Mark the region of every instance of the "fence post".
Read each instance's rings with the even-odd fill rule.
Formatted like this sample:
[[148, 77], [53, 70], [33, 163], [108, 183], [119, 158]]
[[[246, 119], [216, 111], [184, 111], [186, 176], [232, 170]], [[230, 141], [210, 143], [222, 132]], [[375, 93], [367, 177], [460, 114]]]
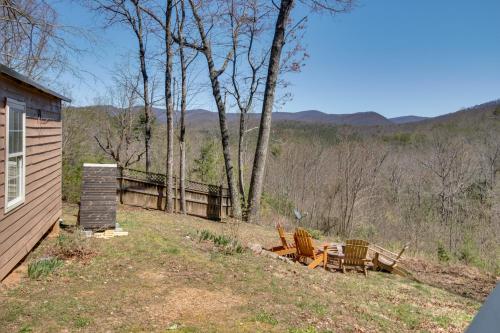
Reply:
[[220, 219], [224, 218], [223, 217], [223, 188], [221, 184], [219, 187], [219, 203], [220, 207], [219, 214]]
[[123, 167], [121, 166], [118, 167], [119, 175], [119, 198], [120, 204], [123, 204]]

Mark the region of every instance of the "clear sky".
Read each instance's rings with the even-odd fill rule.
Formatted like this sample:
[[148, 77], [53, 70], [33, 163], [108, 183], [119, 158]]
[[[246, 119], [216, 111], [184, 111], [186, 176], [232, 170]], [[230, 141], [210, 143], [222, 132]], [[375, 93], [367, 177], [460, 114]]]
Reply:
[[[303, 71], [290, 76], [292, 99], [282, 110], [291, 112], [314, 109], [329, 113], [351, 113], [365, 111], [375, 111], [387, 117], [406, 115], [432, 116], [455, 111], [461, 108], [500, 98], [500, 0], [467, 1], [463, 0], [359, 0], [358, 5], [351, 13], [335, 16], [310, 14], [304, 42], [310, 56]], [[121, 27], [103, 31], [96, 27], [100, 40], [94, 44], [86, 46], [94, 49], [77, 60], [80, 68], [97, 76], [97, 80], [86, 76], [84, 81], [66, 77], [76, 105], [92, 104], [95, 96], [111, 81], [111, 71], [136, 45], [132, 35]], [[100, 26], [103, 22], [95, 22], [94, 15], [70, 1], [55, 2], [64, 23], [82, 27]], [[209, 93], [200, 95], [192, 106], [214, 109]], [[296, 17], [308, 14], [300, 9], [294, 13]]]

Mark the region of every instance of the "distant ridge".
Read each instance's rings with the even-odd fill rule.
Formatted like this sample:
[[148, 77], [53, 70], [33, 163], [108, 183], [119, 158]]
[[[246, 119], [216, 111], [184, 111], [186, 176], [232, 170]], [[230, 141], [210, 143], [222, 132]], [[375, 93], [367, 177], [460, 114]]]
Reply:
[[[393, 124], [390, 120], [379, 114], [373, 111], [348, 114], [330, 114], [315, 110], [309, 110], [298, 112], [273, 112], [273, 122], [282, 122], [289, 121], [309, 123], [316, 123], [336, 125], [366, 126], [385, 125]], [[188, 110], [186, 118], [188, 123], [195, 124], [203, 123], [218, 122], [218, 114], [204, 109], [195, 109], [193, 110]], [[158, 121], [164, 122], [166, 117], [164, 109], [154, 109]], [[239, 113], [226, 113], [229, 122], [234, 122], [239, 120]], [[249, 121], [258, 121], [260, 114], [249, 114]]]
[[399, 124], [411, 123], [416, 122], [422, 121], [428, 119], [429, 119], [429, 117], [425, 117], [417, 116], [409, 115], [411, 116], [405, 116], [390, 118], [389, 119], [392, 123]]
[[[411, 127], [429, 124], [434, 124], [451, 120], [466, 119], [473, 121], [486, 117], [490, 117], [493, 111], [500, 107], [500, 100], [496, 100], [480, 104], [451, 113], [445, 114], [435, 117], [424, 117], [411, 115], [392, 118], [387, 118], [374, 111], [361, 112], [350, 114], [335, 114], [325, 113], [318, 110], [309, 110], [297, 112], [273, 112], [273, 122], [277, 123], [282, 122], [297, 122], [311, 124], [342, 125], [357, 126], [382, 126]], [[193, 109], [187, 111], [186, 121], [188, 126], [197, 127], [207, 127], [216, 126], [219, 121], [218, 113], [203, 109]], [[166, 122], [165, 110], [160, 108], [152, 108], [158, 122], [162, 123]], [[248, 115], [249, 122], [253, 127], [259, 124], [260, 114], [253, 113]], [[227, 113], [227, 118], [229, 123], [236, 124], [239, 120], [239, 113]], [[102, 105], [95, 105], [84, 107], [75, 107], [76, 109], [91, 108], [95, 110], [115, 107]], [[175, 116], [176, 122], [179, 118], [178, 111]]]

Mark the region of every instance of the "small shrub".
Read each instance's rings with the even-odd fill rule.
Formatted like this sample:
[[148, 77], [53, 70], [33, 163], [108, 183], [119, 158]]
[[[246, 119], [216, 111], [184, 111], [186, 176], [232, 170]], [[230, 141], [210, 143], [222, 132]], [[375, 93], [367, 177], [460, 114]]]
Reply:
[[206, 230], [202, 230], [199, 234], [199, 240], [202, 241], [207, 240], [211, 240], [213, 236], [213, 235], [210, 231]]
[[226, 254], [242, 253], [244, 251], [244, 247], [236, 240], [226, 235], [217, 235], [207, 230], [202, 230], [199, 234], [199, 241], [212, 241], [217, 248], [222, 252]]
[[55, 246], [51, 249], [50, 254], [55, 257], [62, 259], [69, 259], [73, 258], [82, 259], [87, 259], [92, 256], [95, 252], [90, 246], [89, 240], [84, 237], [80, 232], [76, 232], [72, 233], [61, 233], [57, 238]]
[[439, 261], [444, 262], [448, 262], [450, 259], [450, 257], [443, 244], [439, 242], [437, 250], [437, 254]]
[[29, 263], [28, 268], [28, 276], [32, 279], [37, 279], [41, 277], [49, 275], [52, 272], [59, 267], [63, 265], [63, 261], [59, 260], [58, 258], [52, 257], [48, 257], [44, 258], [38, 259]]
[[214, 244], [221, 247], [224, 247], [230, 244], [231, 242], [231, 238], [227, 236], [223, 235], [218, 235], [220, 236], [214, 236], [212, 240], [213, 240]]

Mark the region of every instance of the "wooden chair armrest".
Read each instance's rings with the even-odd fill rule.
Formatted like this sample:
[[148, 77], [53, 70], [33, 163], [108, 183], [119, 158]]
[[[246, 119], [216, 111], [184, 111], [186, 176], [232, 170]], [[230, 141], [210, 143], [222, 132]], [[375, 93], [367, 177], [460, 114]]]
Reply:
[[371, 250], [382, 255], [384, 255], [388, 257], [391, 256], [397, 257], [399, 255], [380, 246], [375, 244], [371, 244], [369, 247]]
[[290, 249], [285, 249], [278, 251], [273, 252], [280, 256], [291, 255], [291, 254], [295, 254], [297, 253], [296, 248], [288, 248]]
[[268, 251], [275, 252], [281, 250], [285, 249], [284, 248], [283, 246], [275, 246], [273, 247], [263, 248]]

